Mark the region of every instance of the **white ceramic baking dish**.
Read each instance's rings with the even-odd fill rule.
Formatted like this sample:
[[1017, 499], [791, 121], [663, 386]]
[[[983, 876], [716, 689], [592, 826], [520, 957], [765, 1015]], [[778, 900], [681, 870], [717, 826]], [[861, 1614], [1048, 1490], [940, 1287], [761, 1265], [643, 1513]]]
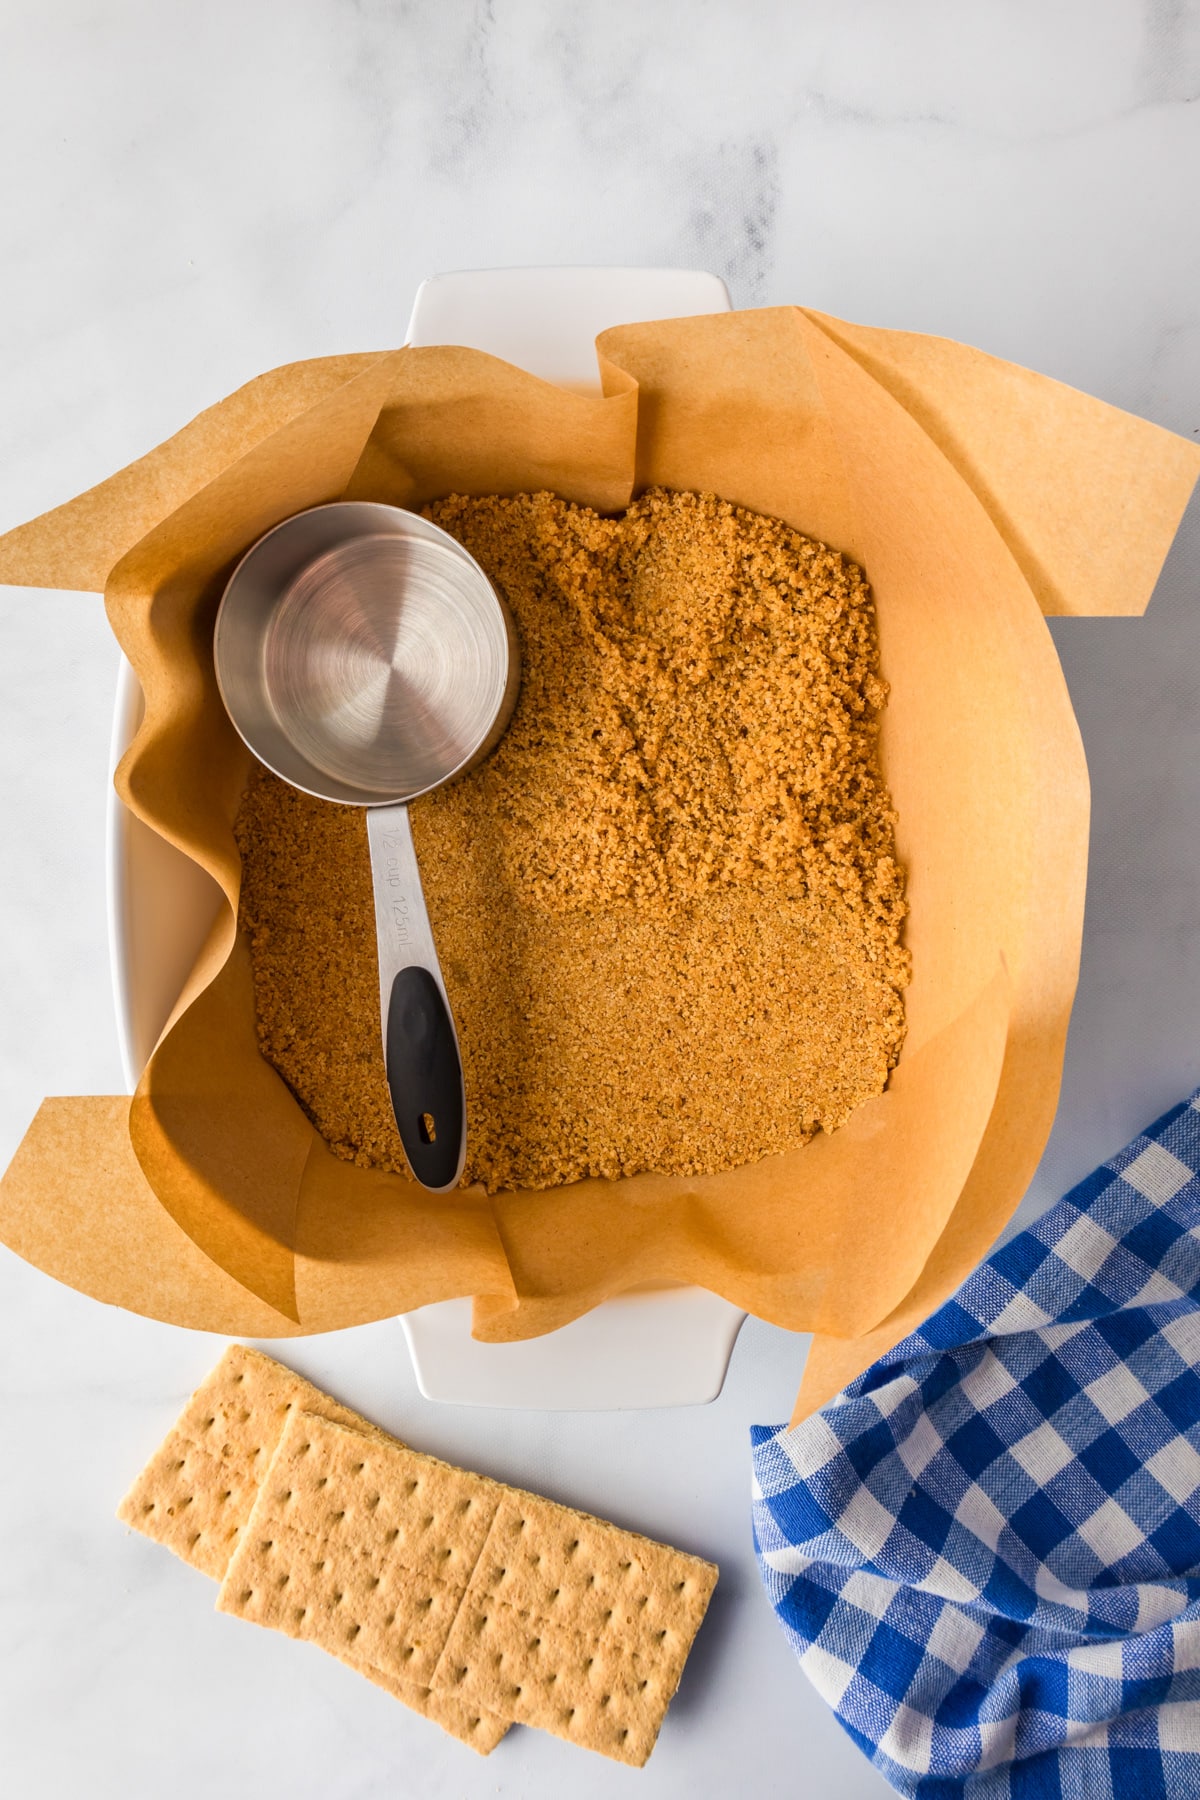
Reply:
[[[420, 1389], [431, 1400], [500, 1407], [597, 1410], [705, 1404], [719, 1393], [743, 1313], [716, 1295], [691, 1286], [634, 1291], [611, 1300], [549, 1336], [510, 1345], [483, 1345], [470, 1337], [470, 1300], [440, 1302], [404, 1316], [403, 1323]], [[423, 282], [416, 297], [405, 342], [411, 345], [457, 344], [484, 350], [561, 385], [598, 392], [594, 339], [608, 325], [728, 310], [729, 296], [719, 277], [697, 271], [608, 268], [534, 268], [446, 273]], [[200, 869], [132, 816], [111, 789], [107, 825], [109, 930], [117, 1024], [125, 1077], [132, 1092], [173, 1007], [218, 907], [218, 890]], [[123, 660], [118, 680], [112, 746], [113, 769], [128, 746], [142, 717], [142, 695], [131, 667]]]

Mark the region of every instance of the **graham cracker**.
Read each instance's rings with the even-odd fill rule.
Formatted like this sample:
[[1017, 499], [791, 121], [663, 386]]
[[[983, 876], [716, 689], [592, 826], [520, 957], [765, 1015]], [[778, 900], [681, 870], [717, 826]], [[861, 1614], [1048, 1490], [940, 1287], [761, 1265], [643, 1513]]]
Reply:
[[454, 1468], [390, 1440], [310, 1412], [292, 1414], [219, 1591], [218, 1607], [305, 1639], [392, 1679], [408, 1676], [481, 1712], [534, 1725], [639, 1767], [649, 1755], [717, 1578], [715, 1566], [551, 1501]]
[[[119, 1519], [168, 1548], [188, 1564], [221, 1581], [240, 1540], [289, 1418], [306, 1410], [380, 1440], [386, 1436], [359, 1415], [330, 1398], [300, 1376], [257, 1351], [236, 1344], [229, 1347], [213, 1371], [196, 1390], [170, 1432], [133, 1483], [118, 1509]], [[341, 1658], [409, 1707], [486, 1755], [507, 1731], [507, 1722], [456, 1696], [436, 1693], [400, 1673], [379, 1669], [347, 1647]]]
[[220, 1582], [292, 1410], [311, 1410], [363, 1431], [376, 1430], [369, 1422], [324, 1394], [299, 1375], [253, 1349], [233, 1343], [187, 1403], [172, 1429], [141, 1471], [118, 1508], [117, 1518], [168, 1548], [189, 1564]]
[[465, 1594], [504, 1491], [499, 1485], [408, 1449], [304, 1412], [289, 1417], [273, 1462], [218, 1593], [217, 1607], [344, 1655], [348, 1651], [390, 1677], [428, 1683]]
[[535, 1495], [511, 1489], [504, 1496], [430, 1684], [514, 1720], [537, 1726], [636, 1767], [647, 1761], [718, 1577], [714, 1565]]

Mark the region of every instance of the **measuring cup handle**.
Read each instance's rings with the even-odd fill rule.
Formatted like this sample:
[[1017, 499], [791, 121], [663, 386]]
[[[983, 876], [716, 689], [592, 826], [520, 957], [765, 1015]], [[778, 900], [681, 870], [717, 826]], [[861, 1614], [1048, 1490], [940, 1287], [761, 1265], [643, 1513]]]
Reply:
[[407, 807], [401, 804], [366, 809], [376, 919], [383, 1046], [387, 1079], [398, 1130], [412, 1173], [423, 1186], [437, 1191], [454, 1187], [462, 1175], [466, 1148], [465, 1096], [459, 1048], [423, 895]]

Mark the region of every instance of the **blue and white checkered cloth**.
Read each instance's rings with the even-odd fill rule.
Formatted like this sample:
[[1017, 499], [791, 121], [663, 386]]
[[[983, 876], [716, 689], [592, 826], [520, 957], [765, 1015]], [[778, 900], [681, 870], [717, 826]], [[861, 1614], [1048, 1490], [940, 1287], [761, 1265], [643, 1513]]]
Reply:
[[1060, 1800], [1195, 1800], [1200, 1794], [1200, 1094], [1175, 1108], [981, 1266], [937, 1313], [822, 1410], [795, 1428], [754, 1428], [755, 1546], [767, 1592], [802, 1666], [846, 1730], [898, 1792], [928, 1800]]

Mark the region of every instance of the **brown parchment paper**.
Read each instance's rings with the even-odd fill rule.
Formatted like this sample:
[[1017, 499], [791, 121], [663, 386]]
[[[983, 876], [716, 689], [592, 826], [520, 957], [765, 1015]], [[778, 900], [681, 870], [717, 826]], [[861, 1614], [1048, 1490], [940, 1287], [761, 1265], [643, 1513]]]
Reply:
[[[264, 375], [102, 486], [0, 540], [0, 581], [104, 590], [110, 620], [146, 692], [146, 718], [116, 777], [132, 811], [215, 877], [225, 903], [134, 1096], [46, 1101], [0, 1186], [0, 1238], [48, 1272], [97, 1297], [182, 1324], [256, 1337], [339, 1328], [454, 1295], [475, 1296], [475, 1335], [497, 1341], [549, 1331], [612, 1294], [645, 1282], [695, 1281], [784, 1326], [817, 1332], [801, 1405], [816, 1406], [939, 1302], [982, 1255], [1022, 1194], [1050, 1129], [1077, 970], [1086, 860], [1088, 785], [1079, 736], [1043, 614], [1142, 611], [1200, 467], [1195, 446], [1067, 388], [959, 345], [782, 308], [612, 329], [598, 340], [602, 395], [569, 394], [477, 352], [451, 347], [325, 359]], [[346, 495], [415, 506], [448, 492], [515, 492], [539, 487], [608, 510], [652, 482], [715, 491], [832, 543], [864, 564], [877, 598], [882, 670], [893, 687], [880, 744], [908, 872], [913, 970], [906, 1048], [888, 1089], [835, 1134], [745, 1169], [700, 1179], [646, 1176], [534, 1193], [428, 1195], [412, 1183], [334, 1159], [257, 1047], [248, 957], [235, 925], [240, 869], [231, 829], [248, 763], [219, 702], [211, 665], [212, 618], [231, 564], [270, 525], [305, 506]]]

